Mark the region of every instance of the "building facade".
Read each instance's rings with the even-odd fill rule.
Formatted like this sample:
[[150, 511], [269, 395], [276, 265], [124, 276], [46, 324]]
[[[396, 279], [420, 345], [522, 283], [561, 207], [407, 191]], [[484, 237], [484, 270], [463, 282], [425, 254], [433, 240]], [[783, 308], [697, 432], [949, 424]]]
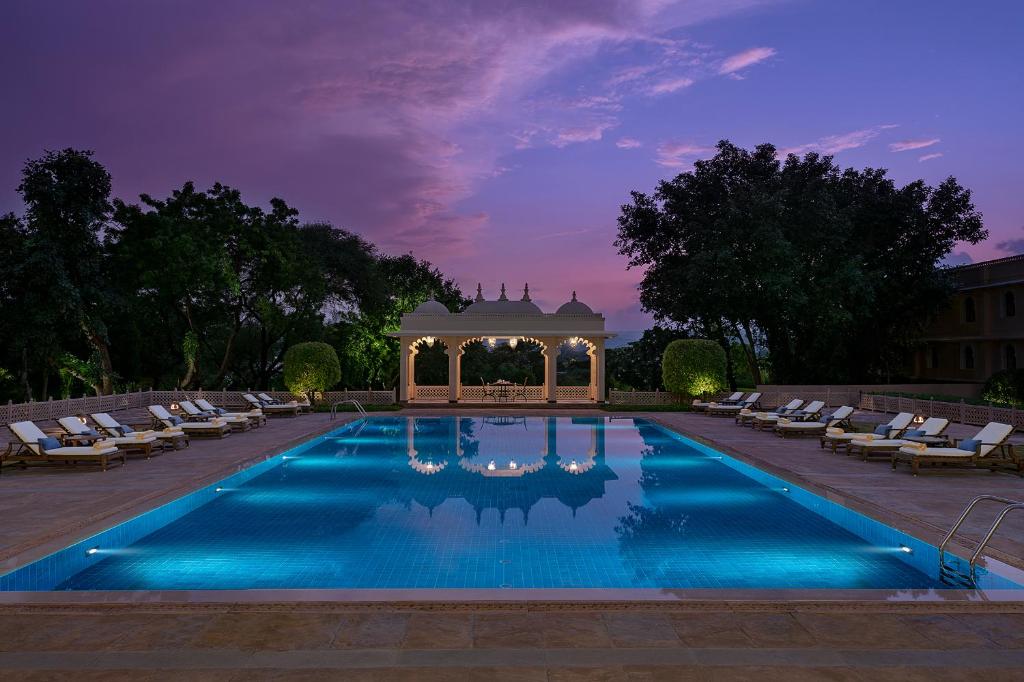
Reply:
[[933, 381], [965, 381], [982, 382], [998, 370], [1024, 368], [1024, 254], [1011, 257], [971, 264], [951, 269], [958, 288], [949, 307], [940, 313], [925, 332], [922, 346], [915, 354], [911, 370], [915, 378]]

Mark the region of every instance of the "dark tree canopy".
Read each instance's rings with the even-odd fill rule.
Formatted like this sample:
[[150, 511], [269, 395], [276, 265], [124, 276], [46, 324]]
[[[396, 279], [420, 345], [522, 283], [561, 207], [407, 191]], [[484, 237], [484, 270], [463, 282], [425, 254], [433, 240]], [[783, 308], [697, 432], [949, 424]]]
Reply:
[[741, 343], [753, 381], [760, 381], [759, 349], [767, 349], [774, 379], [786, 382], [850, 382], [884, 380], [896, 373], [928, 320], [947, 302], [952, 285], [940, 264], [958, 242], [978, 243], [988, 235], [966, 189], [951, 177], [934, 188], [918, 180], [899, 188], [881, 169], [840, 169], [828, 155], [789, 156], [780, 163], [773, 145], [763, 144], [749, 152], [723, 140], [713, 158], [696, 162], [694, 170], [660, 183], [653, 195], [633, 191], [632, 202], [622, 207], [616, 244], [632, 266], [647, 269], [641, 285], [641, 304], [657, 318], [692, 328], [726, 346]]
[[398, 376], [398, 344], [385, 333], [397, 329], [399, 317], [433, 295], [455, 311], [466, 305], [457, 285], [429, 263], [408, 255], [388, 256], [360, 236], [324, 223], [302, 224], [296, 211], [279, 198], [264, 207], [248, 204], [238, 190], [218, 183], [203, 191], [189, 181], [163, 198], [142, 194], [137, 204], [111, 198], [111, 177], [89, 152], [67, 149], [26, 163], [19, 189], [25, 204], [24, 216], [0, 215], [0, 255], [9, 274], [0, 286], [0, 397], [22, 399], [153, 386], [157, 388], [281, 388], [285, 350], [301, 342], [327, 342], [338, 352], [343, 387], [393, 386]]

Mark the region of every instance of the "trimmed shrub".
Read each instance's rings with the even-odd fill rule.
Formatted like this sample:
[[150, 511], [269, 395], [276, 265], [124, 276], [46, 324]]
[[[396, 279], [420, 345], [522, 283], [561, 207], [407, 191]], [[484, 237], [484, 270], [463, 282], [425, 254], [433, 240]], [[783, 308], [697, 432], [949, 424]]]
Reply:
[[727, 364], [725, 352], [719, 344], [713, 341], [704, 339], [679, 339], [668, 344], [662, 358], [662, 378], [665, 388], [669, 391], [690, 396], [695, 396], [722, 391], [726, 386], [726, 370]]
[[341, 377], [340, 363], [335, 349], [330, 344], [319, 342], [307, 342], [294, 345], [287, 350], [284, 357], [283, 378], [286, 386], [294, 395], [303, 395], [309, 397], [312, 403], [315, 399], [315, 394], [328, 390], [340, 381]]
[[983, 400], [1010, 405], [1020, 406], [1024, 405], [1024, 369], [1007, 369], [995, 373], [986, 380], [982, 393]]

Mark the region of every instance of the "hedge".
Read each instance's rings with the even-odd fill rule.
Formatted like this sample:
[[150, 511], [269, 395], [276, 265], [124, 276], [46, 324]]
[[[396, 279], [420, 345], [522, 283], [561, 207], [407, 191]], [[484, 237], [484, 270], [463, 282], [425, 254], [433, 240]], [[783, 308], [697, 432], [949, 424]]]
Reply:
[[341, 379], [340, 363], [336, 352], [331, 345], [320, 342], [304, 342], [292, 346], [285, 352], [283, 372], [285, 385], [293, 394], [307, 396], [313, 401], [316, 393], [325, 391], [336, 385]]
[[704, 339], [681, 339], [670, 342], [664, 352], [662, 360], [662, 377], [665, 388], [669, 391], [690, 396], [697, 396], [721, 391], [726, 388], [726, 372], [727, 362], [725, 352], [719, 344], [713, 341]]

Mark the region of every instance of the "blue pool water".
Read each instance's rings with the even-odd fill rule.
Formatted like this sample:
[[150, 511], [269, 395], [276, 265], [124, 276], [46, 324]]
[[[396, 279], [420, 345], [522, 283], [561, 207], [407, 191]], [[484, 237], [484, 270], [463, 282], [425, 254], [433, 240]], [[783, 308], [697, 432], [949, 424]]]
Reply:
[[[141, 519], [146, 531], [116, 530], [77, 545], [34, 572], [32, 566], [0, 579], [0, 589], [106, 590], [300, 588], [846, 588], [922, 589], [943, 587], [924, 567], [935, 560], [930, 547], [644, 420], [592, 418], [434, 417], [426, 418], [373, 418], [337, 431], [202, 492], [195, 499]], [[74, 571], [60, 576], [60, 564]]]

